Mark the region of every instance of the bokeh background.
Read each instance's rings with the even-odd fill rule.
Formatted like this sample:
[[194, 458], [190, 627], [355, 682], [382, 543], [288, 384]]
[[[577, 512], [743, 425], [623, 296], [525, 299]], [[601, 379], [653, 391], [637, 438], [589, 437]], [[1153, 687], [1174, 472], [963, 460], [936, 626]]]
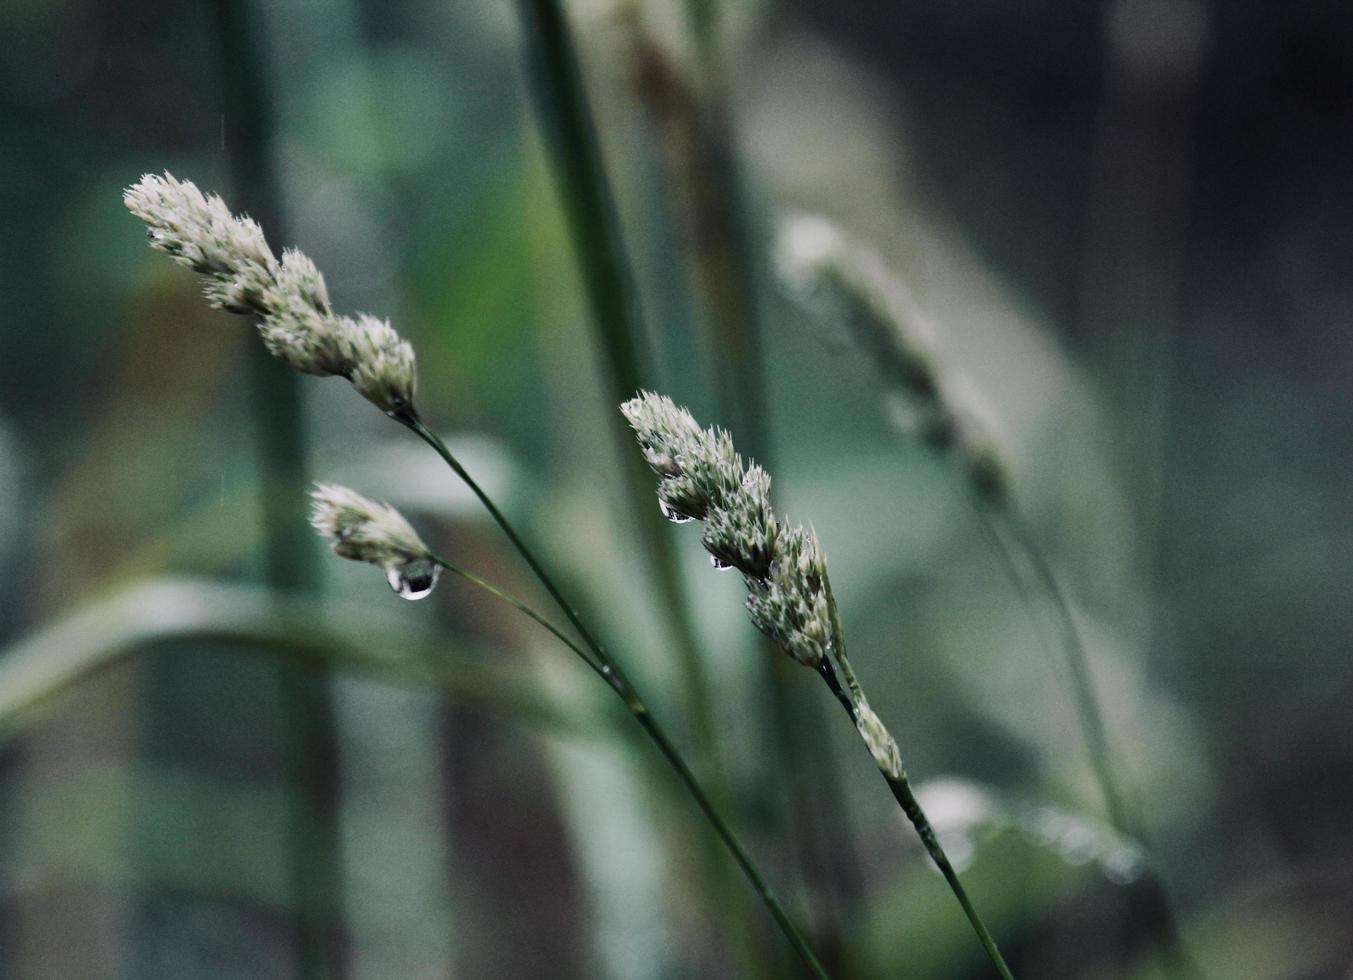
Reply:
[[[151, 251], [119, 195], [143, 173], [169, 170], [260, 216], [275, 247], [298, 244], [325, 270], [337, 308], [386, 314], [419, 351], [419, 407], [541, 550], [719, 795], [758, 861], [840, 977], [985, 978], [991, 969], [841, 715], [809, 674], [768, 653], [741, 612], [739, 582], [710, 570], [692, 528], [662, 525], [616, 411], [616, 351], [586, 287], [573, 189], [554, 149], [561, 122], [533, 2], [13, 0], [0, 5], [0, 752], [0, 976], [19, 977], [784, 977], [798, 968], [654, 750], [588, 673], [545, 633], [456, 580], [417, 605], [396, 599], [373, 569], [341, 563], [304, 529], [299, 488], [307, 477], [343, 482], [399, 505], [440, 550], [546, 608], [528, 573], [439, 460], [338, 381], [286, 376], [241, 319], [207, 310], [192, 276]], [[777, 504], [822, 537], [858, 670], [1017, 976], [1171, 976], [1132, 897], [1148, 860], [1160, 873], [1194, 962], [1213, 979], [1353, 977], [1353, 443], [1353, 239], [1353, 13], [1347, 3], [1174, 0], [682, 3], [576, 0], [565, 5], [637, 303], [637, 377], [721, 425], [774, 473]], [[895, 430], [873, 366], [836, 323], [791, 301], [773, 278], [773, 229], [789, 209], [821, 211], [876, 249], [932, 320], [937, 361], [981, 392], [1010, 465], [1017, 508], [1071, 596], [1141, 841], [1109, 828], [1044, 602], [1023, 602], [945, 461]], [[694, 646], [707, 688], [702, 722], [681, 648]]]

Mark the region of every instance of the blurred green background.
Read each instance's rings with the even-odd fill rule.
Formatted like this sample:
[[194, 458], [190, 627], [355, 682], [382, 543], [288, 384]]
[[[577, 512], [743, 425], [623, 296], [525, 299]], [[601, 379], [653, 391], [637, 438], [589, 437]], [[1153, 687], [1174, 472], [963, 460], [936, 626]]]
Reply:
[[[757, 642], [733, 577], [712, 574], [693, 529], [662, 525], [615, 406], [612, 343], [596, 328], [554, 145], [559, 91], [531, 40], [541, 2], [6, 0], [0, 12], [0, 710], [0, 976], [20, 978], [794, 977], [783, 941], [638, 729], [551, 637], [453, 579], [419, 605], [398, 601], [372, 569], [337, 561], [304, 529], [300, 479], [336, 480], [398, 505], [443, 553], [547, 608], [527, 571], [436, 457], [337, 381], [285, 376], [241, 319], [207, 310], [192, 276], [151, 251], [119, 197], [143, 173], [170, 170], [260, 217], [274, 247], [297, 244], [325, 271], [337, 309], [387, 314], [418, 351], [420, 409], [536, 545], [712, 784], [759, 863], [839, 977], [981, 978], [991, 969], [846, 723], [811, 677]], [[576, 0], [565, 4], [642, 318], [640, 380], [721, 425], [773, 472], [778, 506], [822, 538], [860, 675], [1017, 976], [1148, 978], [1169, 975], [1131, 898], [1145, 847], [1108, 827], [1047, 617], [1021, 600], [945, 463], [895, 432], [873, 367], [839, 327], [793, 304], [773, 280], [773, 227], [791, 207], [821, 211], [879, 250], [933, 320], [938, 360], [982, 392], [1013, 470], [1016, 504], [1065, 584], [1088, 644], [1119, 773], [1196, 962], [1215, 979], [1353, 977], [1353, 442], [1353, 240], [1353, 16], [1347, 3], [1173, 0], [1091, 2]], [[691, 709], [677, 609], [688, 609], [708, 689], [708, 725]], [[654, 534], [676, 557], [674, 580], [654, 560]]]

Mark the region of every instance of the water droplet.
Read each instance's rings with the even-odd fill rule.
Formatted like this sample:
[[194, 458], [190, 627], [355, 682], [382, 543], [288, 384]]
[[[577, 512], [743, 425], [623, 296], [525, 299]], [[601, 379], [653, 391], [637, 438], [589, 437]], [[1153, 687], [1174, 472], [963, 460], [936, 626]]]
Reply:
[[693, 519], [688, 515], [680, 511], [671, 505], [666, 501], [659, 498], [659, 504], [662, 515], [670, 522], [676, 524], [682, 524], [690, 522]]
[[722, 571], [728, 570], [734, 568], [733, 564], [715, 555], [710, 555], [710, 562], [714, 569]]
[[434, 562], [424, 559], [417, 559], [387, 571], [387, 581], [394, 592], [402, 598], [413, 601], [424, 598], [432, 592], [440, 576], [441, 567]]

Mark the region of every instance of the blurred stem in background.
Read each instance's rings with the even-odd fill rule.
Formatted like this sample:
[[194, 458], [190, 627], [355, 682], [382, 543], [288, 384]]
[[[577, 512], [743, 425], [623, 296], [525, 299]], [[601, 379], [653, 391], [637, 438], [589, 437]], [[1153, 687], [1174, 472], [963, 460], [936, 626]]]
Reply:
[[[1111, 409], [1112, 439], [1117, 475], [1132, 502], [1135, 518], [1127, 569], [1133, 588], [1120, 590], [1116, 612], [1139, 643], [1142, 661], [1149, 665], [1156, 627], [1152, 600], [1160, 593], [1157, 579], [1170, 431], [1170, 411], [1180, 297], [1193, 192], [1198, 93], [1208, 63], [1212, 32], [1207, 4], [1188, 0], [1157, 9], [1140, 3], [1115, 0], [1103, 7], [1103, 71], [1090, 168], [1078, 313], [1091, 367]], [[1150, 865], [1135, 894], [1136, 913], [1159, 942], [1168, 967], [1177, 978], [1202, 975], [1184, 945], [1163, 882]], [[1030, 547], [1036, 571], [1056, 597], [1059, 591], [1050, 570]], [[1120, 815], [1129, 834], [1146, 832], [1121, 800]]]
[[[296, 916], [298, 976], [311, 980], [339, 976], [334, 923], [342, 907], [336, 775], [336, 729], [327, 676], [309, 675], [282, 665], [276, 674], [289, 743], [286, 753], [293, 788], [288, 850]], [[301, 392], [294, 373], [256, 344], [248, 345], [257, 443], [264, 476], [261, 499], [267, 543], [266, 580], [279, 592], [314, 589], [313, 540], [304, 521], [306, 434]], [[273, 126], [265, 60], [261, 55], [249, 0], [213, 0], [223, 91], [223, 137], [236, 199], [280, 240], [285, 239], [271, 156]]]
[[[877, 254], [858, 245], [823, 217], [801, 216], [785, 221], [780, 233], [779, 271], [786, 286], [805, 300], [826, 301], [874, 364], [884, 393], [894, 404], [893, 420], [903, 437], [918, 439], [954, 470], [1005, 570], [1036, 620], [1041, 623], [1041, 610], [1050, 608], [1058, 629], [1057, 645], [1065, 656], [1065, 674], [1080, 728], [1110, 822], [1119, 834], [1147, 843], [1115, 781], [1110, 742], [1090, 666], [1089, 655], [1069, 602], [1048, 559], [1019, 517], [1011, 491], [1011, 472], [980, 394], [960, 372], [943, 367], [929, 347], [932, 328], [903, 281], [892, 274]], [[1194, 975], [1161, 881], [1149, 861], [1133, 895], [1140, 915], [1176, 976]]]
[[[572, 36], [558, 0], [518, 0], [541, 124], [553, 162], [602, 355], [609, 405], [617, 405], [654, 381], [639, 301], [625, 254], [614, 201], [608, 182]], [[628, 494], [660, 594], [667, 599], [661, 605], [676, 646], [684, 682], [688, 723], [684, 728], [692, 740], [697, 770], [707, 773], [716, 799], [731, 802], [733, 798], [717, 740], [707, 675], [702, 662], [673, 545], [656, 508], [645, 505], [651, 500], [646, 469], [627, 452], [628, 437], [618, 421], [612, 428], [620, 445]], [[741, 901], [724, 902], [725, 910], [739, 909], [739, 913], [721, 921], [730, 926], [745, 969], [756, 959]], [[711, 851], [707, 855], [707, 872], [719, 895], [730, 899], [734, 885], [721, 858]]]
[[1051, 565], [1018, 515], [1010, 507], [996, 507], [979, 500], [977, 511], [1014, 584], [1032, 614], [1037, 618], [1039, 606], [1026, 584], [1026, 575], [1033, 579], [1055, 620], [1080, 726], [1110, 824], [1121, 836], [1138, 842], [1146, 852], [1144, 872], [1131, 887], [1138, 914], [1143, 918], [1146, 930], [1153, 937], [1172, 976], [1179, 978], [1199, 977], [1200, 971], [1188, 952], [1156, 865], [1148, 834], [1125, 801], [1114, 774], [1112, 752], [1106, 726], [1090, 672], [1089, 657], [1068, 600]]
[[[696, 320], [708, 375], [715, 383], [718, 412], [738, 434], [742, 448], [769, 470], [774, 460], [758, 315], [756, 271], [728, 105], [727, 79], [721, 53], [718, 5], [704, 0], [686, 0], [686, 22], [695, 47], [698, 82], [685, 73], [647, 31], [637, 6], [629, 9], [628, 23], [637, 88], [653, 120], [664, 165], [679, 206], [694, 286], [702, 300]], [[790, 807], [787, 821], [774, 806], [772, 819], [788, 827], [818, 942], [833, 969], [841, 969], [841, 919], [862, 893], [848, 804], [830, 741], [816, 736], [812, 727], [796, 722], [816, 710], [805, 693], [792, 682], [792, 666], [779, 657], [767, 655], [760, 660], [768, 711], [763, 742], [775, 756], [775, 764], [763, 768], [765, 784], [758, 792], [763, 803], [785, 796]], [[763, 654], [774, 648], [762, 640]]]

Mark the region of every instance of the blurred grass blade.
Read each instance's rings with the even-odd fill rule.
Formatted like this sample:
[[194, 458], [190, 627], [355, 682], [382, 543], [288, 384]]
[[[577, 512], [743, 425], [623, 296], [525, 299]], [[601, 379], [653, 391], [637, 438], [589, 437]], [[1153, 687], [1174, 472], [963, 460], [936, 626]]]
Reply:
[[619, 737], [618, 712], [563, 705], [543, 687], [503, 667], [500, 659], [447, 648], [404, 627], [399, 620], [305, 598], [279, 597], [257, 587], [212, 584], [182, 579], [151, 581], [91, 604], [35, 632], [0, 653], [0, 734], [9, 734], [55, 705], [64, 693], [84, 679], [153, 644], [186, 638], [217, 642], [313, 666], [336, 665], [371, 673], [396, 683], [437, 688], [455, 701], [477, 705], [563, 734]]
[[[300, 790], [291, 816], [289, 857], [300, 919], [296, 951], [300, 976], [320, 980], [341, 975], [336, 927], [344, 905], [341, 891], [338, 781], [334, 765], [337, 741], [331, 692], [326, 684], [313, 684], [282, 668], [276, 676], [283, 710], [288, 718], [286, 746], [292, 778]], [[299, 589], [315, 584], [314, 547], [303, 518], [303, 492], [306, 485], [306, 429], [298, 377], [254, 343], [249, 361], [258, 452], [266, 479], [262, 503], [266, 533], [266, 580], [277, 589]], [[262, 38], [254, 23], [253, 0], [214, 0], [213, 9], [224, 102], [223, 137], [235, 193], [241, 205], [279, 236], [283, 227], [270, 151], [274, 127], [268, 70], [260, 54]]]
[[[610, 189], [573, 39], [559, 0], [520, 0], [519, 7], [529, 52], [541, 122], [554, 163], [571, 234], [582, 266], [583, 280], [605, 361], [608, 401], [615, 407], [657, 379], [647, 366], [651, 361], [638, 296], [624, 251], [615, 203]], [[672, 543], [650, 501], [648, 472], [632, 453], [622, 451], [624, 474], [646, 554], [650, 557], [658, 594], [667, 598], [659, 605], [675, 638], [696, 765], [721, 803], [732, 800], [717, 740], [706, 672], [702, 661]], [[752, 961], [745, 914], [725, 865], [712, 852], [707, 855], [707, 873], [727, 902], [728, 919], [745, 965]], [[627, 449], [628, 436], [616, 412], [613, 430]]]

